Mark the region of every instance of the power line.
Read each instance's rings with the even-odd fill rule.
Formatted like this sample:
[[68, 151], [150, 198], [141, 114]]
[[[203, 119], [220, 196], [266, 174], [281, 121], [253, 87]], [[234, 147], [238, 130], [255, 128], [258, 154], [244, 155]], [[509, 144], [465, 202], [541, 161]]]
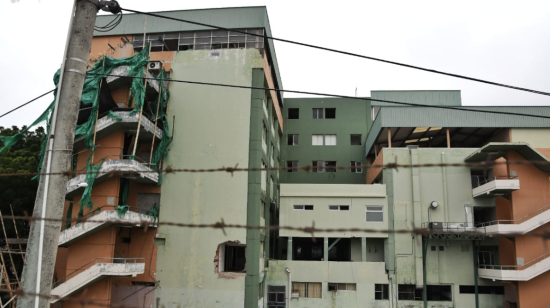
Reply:
[[[164, 81], [169, 81], [183, 83], [202, 85], [227, 87], [231, 88], [250, 89], [283, 92], [321, 96], [333, 97], [351, 99], [365, 101], [372, 101], [388, 103], [399, 105], [444, 109], [448, 109], [460, 111], [508, 115], [521, 116], [550, 119], [550, 116], [509, 112], [502, 111], [488, 110], [473, 109], [449, 106], [444, 106], [421, 104], [401, 102], [386, 100], [340, 95], [326, 93], [291, 90], [286, 90], [274, 88], [259, 87], [235, 85], [215, 83], [173, 79], [165, 78]], [[128, 76], [108, 74], [88, 73], [88, 75], [97, 75], [124, 78], [135, 78], [145, 80], [145, 79], [154, 80], [159, 80], [153, 77], [148, 77]]]
[[164, 16], [157, 14], [138, 11], [129, 9], [121, 8], [121, 10], [165, 19], [193, 24], [223, 30], [255, 36], [288, 43], [337, 53], [381, 62], [428, 72], [477, 82], [528, 92], [543, 95], [550, 96], [550, 93], [526, 88], [509, 85], [472, 77], [430, 69], [398, 62], [372, 57], [340, 50], [314, 45], [285, 39], [267, 36], [268, 35], [250, 33], [243, 31], [203, 23], [172, 17]]
[[56, 90], [54, 89], [51, 90], [27, 102], [5, 113], [1, 115], [0, 114], [0, 118], [1, 118], [23, 107], [33, 102], [42, 97], [47, 95], [47, 94], [51, 93]]

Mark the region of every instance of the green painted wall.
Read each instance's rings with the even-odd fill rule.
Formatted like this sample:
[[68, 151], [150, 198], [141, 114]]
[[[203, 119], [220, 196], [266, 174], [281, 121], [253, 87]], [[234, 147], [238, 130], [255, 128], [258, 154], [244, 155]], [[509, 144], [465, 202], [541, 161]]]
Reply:
[[[174, 120], [174, 140], [170, 147], [170, 153], [165, 164], [177, 168], [211, 168], [217, 166], [234, 166], [245, 167], [249, 165], [253, 133], [250, 128], [259, 123], [255, 117], [251, 117], [251, 100], [255, 97], [250, 90], [174, 83], [170, 85], [171, 97], [168, 109], [168, 117]], [[227, 236], [219, 229], [171, 227], [164, 225], [159, 228], [156, 242], [158, 246], [157, 268], [156, 279], [160, 282], [154, 296], [167, 307], [243, 307], [245, 291], [245, 274], [235, 274], [233, 279], [221, 278], [215, 272], [214, 261], [218, 245], [227, 241], [247, 242], [247, 232], [243, 229], [226, 229]], [[257, 179], [252, 183], [248, 173], [238, 172], [232, 175], [228, 173], [178, 173], [165, 175], [162, 192], [160, 220], [167, 222], [192, 223], [213, 223], [223, 218], [227, 224], [246, 224], [250, 197], [249, 192], [259, 193]], [[233, 84], [250, 86], [257, 77], [257, 69], [264, 65], [258, 49], [223, 49], [220, 57], [213, 57], [208, 50], [200, 51], [188, 51], [176, 53], [172, 64], [173, 78], [178, 79]], [[256, 259], [260, 257], [260, 243], [254, 243]], [[258, 261], [250, 261], [257, 266], [255, 270], [259, 274]], [[251, 203], [261, 204], [260, 200]], [[254, 234], [253, 239], [259, 238]]]
[[[286, 98], [283, 113], [285, 124], [285, 133], [282, 141], [285, 145], [285, 155], [283, 163], [285, 167], [287, 161], [298, 160], [300, 166], [311, 165], [313, 160], [336, 161], [338, 166], [350, 166], [350, 161], [360, 161], [365, 164], [365, 157], [364, 142], [370, 126], [370, 102], [339, 98]], [[365, 170], [360, 173], [353, 173], [348, 170], [338, 170], [334, 173], [327, 172], [317, 173], [300, 170], [296, 173], [284, 172], [282, 182], [287, 183], [315, 183], [338, 184], [365, 184]], [[337, 146], [312, 146], [312, 134], [337, 134]], [[312, 108], [336, 108], [336, 119], [313, 119]], [[299, 144], [295, 146], [286, 145], [288, 134], [299, 134]], [[288, 119], [288, 108], [300, 108], [300, 119]], [[362, 145], [350, 145], [350, 134], [362, 134]]]

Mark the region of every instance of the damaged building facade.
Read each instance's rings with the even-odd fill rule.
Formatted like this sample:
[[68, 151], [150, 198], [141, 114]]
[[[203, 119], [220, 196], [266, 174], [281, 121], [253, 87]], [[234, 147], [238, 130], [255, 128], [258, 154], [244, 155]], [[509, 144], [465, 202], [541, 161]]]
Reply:
[[[516, 165], [507, 162], [526, 160], [549, 161], [550, 145], [545, 139], [550, 123], [548, 119], [423, 107], [406, 107], [373, 101], [338, 98], [283, 98], [281, 92], [167, 81], [163, 78], [260, 88], [283, 88], [273, 42], [260, 36], [271, 34], [266, 7], [233, 8], [161, 12], [156, 14], [218, 25], [238, 32], [148, 17], [144, 34], [145, 15], [126, 14], [118, 27], [107, 33], [95, 32], [90, 56], [95, 67], [100, 67], [105, 56], [115, 59], [142, 56], [147, 61], [116, 65], [101, 82], [98, 111], [83, 116], [82, 123], [95, 116], [97, 120], [92, 133], [75, 141], [74, 171], [115, 170], [124, 171], [91, 179], [79, 174], [68, 182], [65, 218], [85, 217], [106, 222], [68, 223], [62, 230], [52, 293], [61, 297], [72, 296], [97, 300], [107, 305], [158, 307], [424, 307], [472, 307], [549, 307], [544, 288], [550, 278], [545, 240], [528, 235], [547, 229], [549, 196], [548, 165]], [[463, 108], [459, 91], [371, 91], [374, 99]], [[472, 163], [497, 160], [495, 167], [445, 166], [390, 168], [364, 168], [371, 164]], [[500, 111], [550, 116], [550, 107], [467, 107], [483, 111]], [[156, 173], [160, 168], [203, 169], [236, 167], [274, 169], [248, 172], [188, 172]], [[266, 225], [339, 229], [314, 232], [261, 229]], [[254, 228], [182, 227], [191, 224], [218, 224], [248, 225]], [[150, 79], [142, 81], [142, 96], [136, 95], [132, 77], [142, 73]], [[107, 24], [112, 17], [98, 16], [97, 25]], [[51, 303], [63, 307], [73, 307], [70, 302]]]

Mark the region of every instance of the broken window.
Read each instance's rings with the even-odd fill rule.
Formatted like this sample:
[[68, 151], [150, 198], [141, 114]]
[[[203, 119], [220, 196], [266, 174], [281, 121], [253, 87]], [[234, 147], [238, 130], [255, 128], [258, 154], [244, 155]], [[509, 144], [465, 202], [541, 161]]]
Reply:
[[350, 138], [351, 145], [361, 145], [361, 134], [352, 134], [351, 133]]
[[326, 108], [325, 111], [325, 118], [328, 119], [335, 119], [336, 117], [336, 108]]
[[298, 293], [300, 298], [321, 298], [322, 296], [322, 283], [304, 282], [292, 282], [292, 293]]
[[351, 161], [351, 167], [350, 171], [353, 173], [362, 173], [361, 162], [355, 161]]
[[286, 291], [286, 287], [284, 286], [268, 286], [268, 308], [270, 308], [285, 307]]
[[383, 207], [381, 206], [367, 206], [366, 209], [366, 221], [369, 222], [383, 222]]
[[299, 141], [299, 135], [297, 134], [289, 134], [287, 138], [287, 144], [290, 145], [297, 146]]
[[323, 119], [323, 108], [314, 108], [312, 109], [313, 113], [313, 119]]
[[244, 246], [237, 246], [225, 245], [224, 258], [223, 265], [224, 263], [224, 272], [245, 272], [246, 259], [245, 255], [245, 251], [246, 247]]
[[328, 283], [328, 290], [331, 291], [356, 291], [356, 284], [354, 283]]
[[336, 172], [336, 161], [327, 161], [325, 162], [326, 172]]
[[150, 211], [155, 204], [158, 209], [160, 206], [160, 194], [156, 193], [138, 193], [137, 198], [137, 204], [138, 212], [144, 214]]
[[388, 289], [389, 291], [389, 285], [387, 284], [375, 284], [375, 300], [388, 300], [389, 298], [389, 294]]
[[299, 108], [289, 108], [288, 111], [288, 119], [299, 119]]
[[287, 161], [287, 168], [291, 168], [292, 169], [287, 169], [287, 172], [298, 172], [298, 161]]

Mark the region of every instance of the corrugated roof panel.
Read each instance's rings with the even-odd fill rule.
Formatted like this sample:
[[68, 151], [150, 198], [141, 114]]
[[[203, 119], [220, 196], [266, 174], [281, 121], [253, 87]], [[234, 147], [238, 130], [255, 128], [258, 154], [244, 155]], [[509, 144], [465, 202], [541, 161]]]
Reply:
[[[419, 91], [371, 91], [371, 98], [383, 100], [388, 100], [407, 103], [431, 105], [450, 106], [461, 106], [461, 98], [459, 90], [421, 90]], [[395, 104], [373, 101], [371, 106], [396, 106]]]

